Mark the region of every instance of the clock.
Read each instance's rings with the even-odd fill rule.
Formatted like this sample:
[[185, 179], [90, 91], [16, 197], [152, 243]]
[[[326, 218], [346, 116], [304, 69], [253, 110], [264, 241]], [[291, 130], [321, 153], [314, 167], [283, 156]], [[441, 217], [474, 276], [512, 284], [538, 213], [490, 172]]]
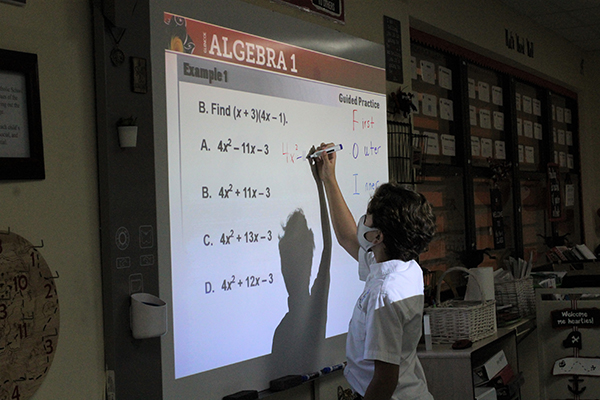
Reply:
[[57, 347], [59, 330], [59, 303], [54, 279], [46, 262], [35, 246], [22, 237], [12, 232], [0, 231], [0, 400], [26, 400], [32, 397], [42, 383], [51, 365]]

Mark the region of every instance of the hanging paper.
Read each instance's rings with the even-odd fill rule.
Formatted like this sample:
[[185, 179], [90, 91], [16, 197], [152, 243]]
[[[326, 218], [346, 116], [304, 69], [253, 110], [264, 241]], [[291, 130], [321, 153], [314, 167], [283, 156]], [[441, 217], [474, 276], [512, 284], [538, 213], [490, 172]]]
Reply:
[[470, 99], [476, 99], [477, 96], [476, 95], [475, 80], [471, 78], [468, 78], [468, 95]]
[[503, 219], [502, 200], [502, 195], [500, 189], [496, 188], [492, 188], [490, 191], [490, 197], [492, 217], [492, 228], [494, 243], [494, 249], [504, 249], [506, 245], [505, 240], [505, 236]]
[[492, 103], [496, 105], [502, 106], [503, 104], [503, 92], [501, 87], [496, 86], [492, 86]]
[[489, 84], [485, 82], [480, 81], [478, 82], [478, 86], [477, 88], [479, 96], [479, 100], [490, 103], [490, 88]]
[[547, 167], [548, 191], [549, 199], [548, 203], [549, 209], [549, 221], [561, 221], [564, 217], [562, 211], [563, 207], [562, 196], [560, 188], [559, 166], [554, 163], [549, 163]]

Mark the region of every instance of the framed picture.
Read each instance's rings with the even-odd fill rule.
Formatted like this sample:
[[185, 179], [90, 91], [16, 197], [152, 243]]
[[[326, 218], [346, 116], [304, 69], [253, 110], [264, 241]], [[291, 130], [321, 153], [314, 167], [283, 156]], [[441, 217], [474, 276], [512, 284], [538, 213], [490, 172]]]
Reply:
[[45, 178], [39, 86], [37, 56], [33, 54], [0, 49], [0, 180], [16, 180], [41, 179]]
[[16, 5], [25, 6], [26, 4], [26, 0], [0, 0], [2, 2], [8, 3]]

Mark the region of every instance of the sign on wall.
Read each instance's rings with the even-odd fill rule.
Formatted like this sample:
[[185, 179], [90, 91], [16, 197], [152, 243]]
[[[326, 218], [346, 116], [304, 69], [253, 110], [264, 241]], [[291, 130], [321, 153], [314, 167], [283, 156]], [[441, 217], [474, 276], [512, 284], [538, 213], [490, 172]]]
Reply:
[[402, 84], [403, 82], [402, 53], [401, 30], [400, 21], [384, 15], [384, 37], [386, 69], [386, 80]]
[[295, 6], [304, 10], [331, 18], [341, 23], [345, 23], [344, 12], [344, 0], [280, 0], [280, 2], [287, 3]]
[[548, 196], [549, 218], [550, 221], [560, 221], [564, 219], [564, 216], [562, 212], [563, 206], [559, 173], [559, 168], [557, 164], [549, 163], [547, 168], [548, 190]]

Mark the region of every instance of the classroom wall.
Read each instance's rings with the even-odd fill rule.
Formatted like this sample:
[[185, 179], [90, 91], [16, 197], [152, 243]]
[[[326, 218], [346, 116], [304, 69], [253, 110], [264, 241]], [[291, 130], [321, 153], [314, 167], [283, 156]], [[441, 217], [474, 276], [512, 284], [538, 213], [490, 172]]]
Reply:
[[[57, 271], [60, 277], [56, 281], [60, 301], [61, 325], [59, 344], [47, 378], [33, 399], [63, 399], [67, 400], [102, 399], [104, 378], [98, 209], [91, 10], [90, 0], [55, 0], [51, 1], [28, 1], [26, 8], [0, 3], [0, 48], [35, 53], [39, 59], [41, 104], [47, 179], [42, 181], [0, 182], [0, 229], [10, 229], [37, 244], [43, 239], [44, 247], [40, 251], [53, 271]], [[346, 25], [335, 24], [323, 18], [266, 0], [247, 0], [252, 3], [379, 43], [383, 43], [382, 18], [384, 14], [402, 22], [404, 54], [408, 55], [408, 20], [414, 24], [500, 60], [521, 65], [524, 69], [541, 71], [542, 75], [578, 91], [580, 96], [581, 144], [586, 242], [591, 249], [600, 242], [600, 223], [594, 211], [599, 207], [600, 173], [596, 160], [600, 145], [600, 135], [595, 134], [600, 121], [596, 108], [600, 102], [600, 73], [591, 67], [600, 61], [600, 54], [585, 54], [566, 42], [507, 9], [494, 0], [413, 0], [378, 0], [372, 1], [346, 0]], [[347, 387], [341, 375], [329, 377], [316, 387], [305, 385], [287, 393], [269, 397], [273, 400], [335, 399], [335, 389], [341, 384]], [[509, 28], [535, 42], [536, 58], [530, 59], [504, 47], [504, 28]], [[584, 75], [579, 72], [581, 57], [585, 60]], [[405, 67], [405, 81], [409, 82], [409, 71]], [[390, 90], [398, 86], [389, 84]]]
[[46, 179], [37, 181], [0, 182], [0, 229], [15, 232], [36, 245], [43, 243], [44, 247], [39, 249], [53, 273], [59, 273], [56, 282], [60, 311], [60, 331], [58, 344], [51, 369], [34, 399], [38, 400], [101, 399], [104, 380], [102, 314], [98, 221], [98, 206], [91, 14], [91, 7], [88, 0], [53, 0], [49, 1], [27, 1], [25, 8], [0, 2], [0, 48], [37, 54], [38, 58]]
[[[595, 212], [600, 206], [599, 194], [600, 170], [597, 166], [595, 154], [600, 150], [600, 139], [594, 128], [600, 125], [600, 115], [596, 110], [599, 98], [597, 94], [600, 87], [600, 75], [595, 67], [600, 57], [598, 53], [584, 52], [557, 35], [538, 25], [528, 17], [516, 13], [496, 0], [378, 0], [365, 2], [346, 0], [346, 25], [334, 24], [322, 18], [316, 17], [290, 7], [282, 7], [278, 4], [268, 4], [269, 8], [274, 8], [279, 11], [379, 43], [383, 43], [382, 17], [386, 15], [399, 20], [402, 24], [404, 65], [410, 65], [409, 25], [459, 45], [567, 88], [577, 93], [579, 98], [582, 198], [585, 242], [592, 250], [600, 244], [600, 219]], [[532, 59], [505, 46], [505, 29], [533, 42], [535, 46], [535, 54]], [[404, 85], [410, 89], [410, 70], [404, 68]], [[264, 0], [246, 0], [252, 4], [266, 5]], [[388, 83], [388, 91], [397, 89], [399, 85]], [[580, 66], [583, 60], [583, 72]]]
[[[599, 57], [598, 53], [584, 52], [557, 35], [536, 24], [529, 18], [515, 13], [496, 0], [462, 0], [458, 2], [450, 0], [435, 0], [419, 1], [407, 0], [412, 25], [494, 59], [546, 79], [578, 93], [579, 101], [581, 168], [583, 218], [585, 243], [593, 250], [600, 242], [600, 221], [595, 211], [600, 207], [599, 184], [600, 174], [595, 155], [600, 149], [600, 141], [595, 129], [600, 123], [600, 115], [596, 110], [599, 101], [600, 75], [595, 67]], [[535, 56], [531, 58], [505, 47], [505, 29], [533, 42], [535, 46]]]

